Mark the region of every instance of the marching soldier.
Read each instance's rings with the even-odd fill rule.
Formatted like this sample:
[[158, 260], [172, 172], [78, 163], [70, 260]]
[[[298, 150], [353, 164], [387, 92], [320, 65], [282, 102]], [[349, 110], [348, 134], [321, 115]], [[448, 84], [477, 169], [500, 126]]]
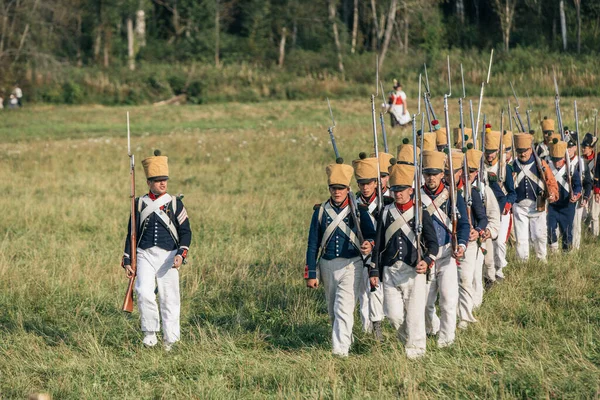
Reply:
[[[485, 159], [484, 166], [487, 179], [490, 188], [493, 192], [501, 212], [500, 223], [500, 229], [498, 233], [498, 237], [492, 241], [488, 241], [486, 248], [488, 251], [485, 258], [486, 271], [485, 278], [487, 286], [492, 285], [497, 279], [501, 280], [505, 277], [502, 271], [507, 266], [506, 255], [506, 244], [511, 223], [511, 210], [516, 197], [514, 186], [513, 173], [513, 169], [511, 165], [500, 161], [499, 154], [499, 150], [500, 140], [504, 140], [505, 135], [501, 138], [501, 131], [490, 131], [486, 133], [484, 146], [485, 150]], [[506, 143], [507, 142], [503, 142], [503, 147]]]
[[503, 148], [505, 152], [505, 156], [506, 164], [512, 167], [513, 161], [513, 148], [512, 150], [513, 143], [512, 145], [513, 139], [513, 132], [511, 131], [507, 131], [505, 130], [503, 135], [502, 136], [503, 144]]
[[[438, 242], [439, 249], [428, 290], [426, 314], [426, 322], [428, 334], [438, 335], [438, 347], [445, 347], [451, 345], [455, 338], [458, 298], [458, 276], [456, 259], [462, 259], [466, 250], [469, 237], [469, 223], [466, 216], [466, 209], [463, 197], [457, 196], [456, 201], [458, 215], [455, 238], [453, 238], [453, 228], [451, 216], [453, 214], [452, 203], [450, 199], [452, 188], [443, 182], [446, 154], [435, 151], [423, 151], [423, 171], [425, 183], [422, 189], [423, 204], [432, 218]], [[439, 293], [440, 318], [436, 315], [435, 304]], [[452, 241], [456, 241], [456, 249], [452, 248]]]
[[[583, 173], [580, 173], [579, 156], [576, 154], [577, 150], [577, 132], [570, 132], [568, 144], [568, 152], [570, 159], [571, 170], [570, 171], [571, 177], [577, 174], [582, 186], [582, 195], [575, 205], [575, 214], [573, 222], [572, 233], [573, 238], [572, 247], [577, 250], [580, 248], [582, 227], [584, 219], [584, 211], [587, 207], [592, 193], [592, 178], [588, 164], [584, 159], [582, 163], [583, 167]], [[583, 175], [583, 181], [580, 180]]]
[[446, 133], [446, 128], [440, 126], [439, 120], [432, 120], [432, 129], [436, 136], [436, 143], [437, 151], [443, 152], [448, 146], [448, 141]]
[[550, 147], [550, 156], [552, 161], [550, 168], [558, 184], [559, 192], [558, 200], [549, 205], [548, 214], [548, 233], [551, 251], [555, 252], [558, 251], [558, 244], [557, 227], [562, 239], [562, 249], [566, 251], [570, 250], [572, 245], [573, 223], [575, 216], [575, 204], [581, 195], [582, 188], [579, 173], [577, 172], [572, 175], [569, 183], [568, 175], [570, 172], [567, 168], [566, 161], [567, 143], [555, 139], [553, 143]]
[[529, 244], [533, 243], [537, 258], [545, 262], [547, 253], [547, 224], [546, 201], [551, 203], [558, 200], [558, 189], [556, 181], [547, 163], [533, 153], [532, 142], [533, 138], [530, 134], [520, 133], [514, 135], [514, 139], [517, 155], [513, 165], [516, 176], [515, 182], [516, 200], [513, 206], [513, 213], [517, 246], [516, 251], [519, 260], [526, 261], [529, 257]]
[[[383, 287], [380, 284], [376, 289], [372, 291], [369, 281], [369, 270], [363, 267], [363, 275], [359, 298], [359, 307], [363, 330], [366, 332], [373, 332], [377, 340], [383, 340], [381, 324], [384, 317]], [[367, 158], [365, 153], [361, 152], [358, 159], [353, 161], [354, 174], [360, 190], [357, 194], [357, 202], [368, 207], [368, 212], [374, 227], [376, 228], [377, 215], [379, 211], [377, 193], [377, 159], [373, 157]], [[384, 204], [391, 202], [391, 198], [384, 196], [383, 200]]]
[[553, 136], [555, 128], [554, 120], [545, 117], [541, 122], [542, 133], [543, 137], [543, 142], [537, 146], [537, 153], [541, 160], [548, 162], [549, 160], [549, 148], [552, 141]]
[[[315, 289], [319, 286], [319, 277], [323, 283], [330, 320], [333, 326], [332, 338], [333, 354], [342, 357], [347, 357], [352, 340], [352, 330], [354, 322], [353, 314], [360, 291], [364, 267], [361, 255], [368, 255], [372, 249], [375, 232], [367, 207], [363, 206], [358, 207], [359, 218], [352, 208], [349, 185], [354, 171], [352, 167], [343, 163], [342, 159], [338, 158], [337, 163], [326, 166], [330, 196], [324, 203], [315, 205], [309, 232], [306, 260], [305, 277], [307, 287]], [[372, 287], [378, 286], [378, 271], [370, 271], [370, 283]], [[359, 237], [364, 234], [364, 241], [360, 242]]]
[[597, 138], [590, 133], [586, 133], [581, 143], [582, 154], [587, 167], [590, 172], [592, 179], [594, 195], [588, 199], [587, 206], [584, 211], [583, 220], [590, 220], [592, 234], [597, 237], [600, 233], [599, 217], [600, 213], [600, 184], [598, 170], [599, 163], [598, 162], [598, 157], [595, 153], [594, 149], [596, 144]]
[[[382, 194], [384, 197], [388, 197], [390, 202], [393, 201], [391, 197], [391, 192], [390, 192], [388, 183], [389, 177], [389, 168], [392, 166], [391, 161], [394, 156], [388, 153], [381, 152], [379, 153], [380, 173], [380, 177], [382, 188]], [[375, 157], [374, 152], [370, 157]]]
[[[488, 222], [485, 208], [481, 196], [477, 190], [471, 190], [471, 206], [466, 205], [466, 214], [470, 229], [467, 247], [463, 259], [457, 262], [458, 267], [459, 289], [459, 297], [458, 312], [459, 322], [458, 327], [463, 330], [471, 323], [477, 322], [473, 314], [475, 292], [473, 285], [475, 277], [475, 271], [478, 265], [481, 268], [479, 261], [479, 253], [482, 251], [480, 247], [480, 238], [487, 238], [488, 233], [487, 226]], [[463, 196], [463, 192], [468, 189], [467, 185], [471, 186], [470, 172], [467, 178], [469, 182], [465, 182], [462, 166], [466, 161], [468, 170], [474, 169], [477, 171], [481, 157], [481, 151], [472, 149], [466, 151], [466, 158], [461, 151], [456, 150], [452, 152], [453, 162], [453, 166], [458, 166], [454, 173], [455, 175], [454, 180], [456, 183], [459, 198]], [[448, 178], [445, 182], [449, 182]]]
[[[414, 203], [413, 192], [415, 167], [403, 157], [403, 164], [396, 164], [391, 167], [390, 182], [391, 190], [394, 195], [395, 203], [386, 206], [380, 216], [377, 231], [377, 239], [372, 258], [383, 282], [385, 297], [385, 307], [390, 320], [404, 344], [407, 358], [416, 358], [425, 354], [426, 348], [425, 310], [427, 295], [425, 273], [435, 260], [438, 252], [438, 242], [431, 217], [427, 211], [422, 210], [422, 234], [420, 242], [416, 243], [415, 207], [422, 207]], [[423, 255], [422, 259], [418, 259], [418, 245]], [[414, 160], [411, 151], [410, 161]], [[407, 155], [408, 151], [400, 152]]]
[[[156, 302], [155, 288], [158, 288], [159, 302], [163, 328], [163, 342], [167, 352], [180, 338], [180, 302], [179, 269], [186, 259], [191, 241], [191, 230], [187, 212], [181, 200], [166, 193], [169, 176], [168, 159], [157, 150], [155, 156], [146, 158], [142, 162], [149, 189], [148, 194], [136, 199], [137, 242], [137, 263], [135, 288], [141, 320], [141, 328], [144, 333], [143, 344], [149, 347], [155, 346], [158, 342], [156, 333], [160, 331], [159, 308]], [[130, 219], [122, 264], [128, 277], [132, 277], [130, 237], [132, 229]]]

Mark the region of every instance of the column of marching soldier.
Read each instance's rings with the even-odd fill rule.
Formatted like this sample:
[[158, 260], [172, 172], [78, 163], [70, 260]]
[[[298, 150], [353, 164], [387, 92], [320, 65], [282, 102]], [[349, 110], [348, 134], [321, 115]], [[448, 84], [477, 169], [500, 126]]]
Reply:
[[[495, 131], [489, 124], [485, 125], [483, 151], [474, 148], [472, 129], [454, 129], [454, 149], [448, 147], [447, 130], [432, 120], [432, 132], [420, 133], [416, 149], [405, 138], [396, 155], [380, 152], [378, 158], [361, 153], [351, 166], [339, 159], [326, 167], [330, 196], [328, 200], [315, 206], [310, 226], [304, 279], [310, 288], [324, 287], [330, 320], [333, 326], [332, 343], [334, 355], [347, 356], [351, 345], [355, 306], [358, 302], [363, 331], [374, 333], [377, 340], [383, 340], [381, 325], [385, 316], [397, 331], [409, 359], [425, 355], [427, 335], [436, 336], [438, 348], [453, 345], [457, 328], [464, 329], [477, 322], [474, 313], [482, 303], [483, 293], [504, 279], [507, 243], [514, 229], [516, 257], [520, 261], [527, 261], [531, 244], [539, 261], [546, 262], [547, 250], [559, 251], [559, 237], [563, 252], [579, 248], [583, 221], [590, 220], [592, 235], [599, 235], [600, 191], [598, 163], [594, 152], [596, 137], [588, 132], [580, 142], [583, 164], [578, 161], [576, 131], [555, 132], [553, 120], [545, 118], [541, 123], [544, 141], [536, 146], [533, 134]], [[355, 195], [350, 188], [353, 175], [360, 189]], [[382, 199], [378, 199], [378, 180], [382, 186]], [[416, 187], [415, 178], [422, 177], [422, 185]], [[585, 165], [582, 174], [579, 165]]]

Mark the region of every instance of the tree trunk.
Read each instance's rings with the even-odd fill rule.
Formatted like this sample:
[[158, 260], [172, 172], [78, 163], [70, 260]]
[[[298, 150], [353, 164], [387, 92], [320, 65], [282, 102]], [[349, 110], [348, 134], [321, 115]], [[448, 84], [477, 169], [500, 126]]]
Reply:
[[135, 27], [136, 39], [139, 47], [146, 47], [146, 35], [145, 12], [142, 10], [138, 10], [136, 13], [136, 22]]
[[0, 39], [0, 57], [1, 57], [3, 53], [5, 40], [6, 34], [6, 30], [8, 23], [8, 15], [4, 15], [4, 16], [2, 20], [2, 29]]
[[100, 59], [100, 55], [102, 39], [102, 33], [103, 29], [102, 25], [101, 25], [97, 27], [96, 36], [94, 43], [94, 52], [93, 50], [94, 56], [94, 60], [99, 63]]
[[76, 59], [77, 65], [80, 69], [83, 65], [82, 58], [82, 44], [81, 40], [82, 36], [82, 16], [81, 12], [79, 12], [77, 18], [77, 35], [78, 33], [77, 42], [77, 52]]
[[215, 17], [215, 66], [220, 69], [220, 59], [219, 55], [220, 51], [220, 10], [219, 5], [220, 1], [216, 0]]
[[409, 16], [407, 3], [405, 0], [404, 5], [404, 53], [406, 54], [408, 53], [409, 43]]
[[110, 51], [112, 32], [110, 28], [105, 28], [104, 36], [103, 57], [103, 64], [106, 69], [110, 66]]
[[354, 54], [356, 50], [357, 39], [358, 29], [358, 21], [359, 17], [358, 10], [358, 0], [354, 0], [353, 19], [352, 36], [352, 40], [351, 53]]
[[283, 26], [282, 31], [282, 33], [280, 41], [279, 50], [279, 58], [278, 62], [279, 68], [282, 68], [284, 63], [285, 53], [285, 49], [287, 32], [287, 28]]
[[465, 9], [464, 0], [457, 0], [456, 5], [456, 9], [457, 15], [462, 25], [463, 24], [465, 23]]
[[371, 5], [374, 30], [374, 40], [373, 38], [374, 47], [372, 44], [372, 50], [375, 50], [379, 48], [379, 44], [380, 30], [378, 22], [378, 19], [376, 5], [376, 0], [371, 0]]
[[133, 22], [132, 18], [128, 17], [127, 20], [127, 28], [128, 50], [128, 66], [131, 71], [135, 71], [135, 62], [134, 39], [134, 33]]
[[337, 52], [338, 64], [338, 69], [342, 75], [342, 79], [344, 79], [344, 68], [342, 56], [342, 52], [336, 20], [336, 0], [329, 0], [329, 19], [332, 24], [333, 31], [335, 44]]
[[567, 49], [567, 42], [566, 19], [564, 7], [564, 0], [560, 0], [559, 7], [560, 17], [561, 29], [563, 46], [563, 50], [566, 51]]
[[390, 6], [389, 12], [387, 18], [386, 28], [384, 38], [382, 49], [379, 58], [379, 68], [380, 70], [385, 59], [391, 37], [393, 32], [395, 16], [396, 16], [397, 0], [392, 0]]
[[[16, 64], [17, 62], [20, 57], [21, 52], [26, 41], [29, 32], [30, 26], [29, 22], [25, 26], [17, 51], [14, 59], [12, 63], [12, 65]], [[31, 15], [33, 16], [39, 2], [39, 0], [35, 0], [31, 11]]]
[[574, 0], [575, 5], [576, 9], [577, 19], [577, 53], [580, 54], [581, 52], [581, 0]]

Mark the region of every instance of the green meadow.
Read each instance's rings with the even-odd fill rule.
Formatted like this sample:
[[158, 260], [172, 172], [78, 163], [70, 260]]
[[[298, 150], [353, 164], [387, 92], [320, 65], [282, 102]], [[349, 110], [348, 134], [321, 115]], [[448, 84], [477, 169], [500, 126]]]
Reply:
[[[485, 294], [483, 306], [476, 312], [479, 323], [459, 332], [454, 346], [439, 350], [431, 338], [425, 358], [409, 362], [389, 323], [385, 322], [385, 342], [381, 345], [362, 332], [357, 318], [354, 343], [349, 359], [332, 358], [330, 332], [323, 291], [308, 291], [303, 279], [307, 232], [313, 205], [328, 198], [324, 167], [335, 159], [326, 130], [330, 122], [325, 99], [305, 101], [280, 101], [251, 104], [234, 103], [171, 107], [34, 106], [0, 113], [0, 173], [3, 178], [0, 227], [0, 399], [22, 399], [35, 392], [49, 392], [54, 399], [271, 398], [487, 398], [600, 398], [600, 241], [585, 233], [580, 252], [550, 257], [547, 266], [534, 261], [518, 265], [510, 248], [506, 281]], [[125, 112], [130, 111], [133, 150], [136, 156], [137, 194], [147, 190], [140, 161], [158, 147], [170, 160], [169, 193], [183, 193], [194, 234], [188, 263], [181, 270], [182, 312], [182, 341], [168, 354], [159, 346], [148, 350], [142, 346], [138, 310], [130, 316], [119, 311], [127, 282], [120, 264], [129, 212], [129, 164], [126, 135]], [[349, 99], [332, 103], [337, 122], [338, 147], [347, 162], [373, 147], [369, 99]], [[598, 107], [599, 98], [578, 98], [581, 131], [593, 131], [593, 109]], [[533, 98], [532, 122], [554, 113], [553, 98]], [[503, 101], [485, 98], [484, 110], [497, 130]], [[411, 129], [391, 130], [386, 116], [391, 153]], [[573, 128], [572, 98], [562, 98], [564, 124]], [[458, 125], [457, 98], [450, 98], [452, 126]], [[443, 121], [443, 104], [438, 98], [434, 104], [439, 119]]]

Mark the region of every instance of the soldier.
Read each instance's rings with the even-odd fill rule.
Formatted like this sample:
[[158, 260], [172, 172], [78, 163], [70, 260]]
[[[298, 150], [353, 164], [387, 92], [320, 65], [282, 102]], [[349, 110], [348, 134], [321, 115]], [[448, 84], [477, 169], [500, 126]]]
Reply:
[[[163, 328], [163, 345], [168, 352], [180, 338], [180, 302], [179, 269], [186, 259], [191, 241], [191, 230], [187, 212], [180, 198], [173, 197], [167, 193], [167, 185], [169, 177], [168, 158], [156, 150], [153, 157], [145, 158], [142, 162], [149, 189], [148, 194], [136, 199], [137, 261], [135, 291], [137, 295], [138, 306], [141, 317], [141, 328], [144, 333], [143, 344], [149, 347], [155, 346], [158, 342], [156, 333], [160, 331], [159, 310], [156, 301], [155, 288], [158, 288], [159, 302]], [[132, 229], [130, 220], [122, 264], [129, 279], [134, 273], [131, 264], [131, 256], [130, 237]]]
[[[388, 183], [389, 177], [389, 169], [391, 166], [391, 160], [393, 159], [393, 155], [383, 152], [379, 152], [380, 173], [380, 177], [382, 188], [382, 195], [389, 198], [389, 201], [392, 202], [391, 193], [389, 189]], [[375, 157], [374, 152], [370, 157]]]
[[[453, 237], [452, 214], [452, 203], [450, 199], [452, 188], [442, 181], [446, 156], [444, 153], [435, 151], [423, 151], [423, 171], [425, 183], [422, 189], [423, 204], [432, 218], [438, 242], [439, 249], [428, 290], [426, 316], [427, 332], [433, 335], [438, 335], [438, 347], [445, 347], [451, 345], [455, 338], [458, 298], [458, 276], [456, 259], [462, 259], [466, 250], [469, 237], [469, 223], [467, 219], [464, 199], [460, 196], [456, 196], [456, 205], [459, 216], [457, 220], [456, 237]], [[435, 304], [439, 293], [440, 319], [436, 314]], [[452, 248], [452, 241], [456, 241], [456, 248]], [[460, 171], [461, 164], [457, 164]]]
[[598, 161], [598, 157], [594, 151], [597, 139], [590, 133], [586, 133], [581, 143], [582, 155], [592, 178], [592, 184], [594, 192], [594, 196], [589, 198], [582, 219], [585, 220], [590, 220], [591, 230], [592, 234], [597, 237], [600, 233], [599, 217], [600, 213], [600, 183], [598, 171], [598, 167], [600, 164]]
[[533, 138], [530, 134], [520, 133], [514, 135], [517, 157], [514, 161], [516, 201], [513, 206], [513, 213], [517, 246], [516, 247], [517, 258], [522, 261], [526, 261], [529, 257], [529, 244], [533, 243], [537, 258], [546, 263], [547, 247], [547, 224], [546, 201], [553, 202], [558, 200], [558, 189], [556, 181], [546, 162], [540, 159], [533, 153], [532, 142]]
[[513, 161], [514, 161], [512, 145], [513, 139], [513, 132], [511, 131], [507, 131], [505, 130], [503, 135], [502, 136], [503, 143], [503, 147], [505, 154], [506, 165], [510, 165], [512, 168]]
[[[500, 164], [499, 151], [500, 140], [504, 141], [505, 135], [501, 135], [501, 132], [489, 130], [486, 134], [484, 146], [485, 150], [485, 159], [484, 166], [487, 179], [490, 188], [493, 192], [501, 212], [500, 223], [500, 228], [497, 239], [489, 242], [486, 248], [488, 251], [485, 258], [486, 272], [485, 276], [486, 286], [490, 286], [498, 280], [504, 279], [503, 269], [507, 266], [506, 255], [506, 244], [511, 223], [511, 209], [516, 198], [516, 194], [514, 189], [513, 170], [512, 166], [504, 161]], [[503, 147], [507, 143], [503, 141]]]
[[436, 145], [437, 151], [443, 152], [448, 146], [448, 141], [446, 133], [446, 129], [445, 127], [441, 127], [438, 120], [433, 120], [432, 123], [432, 127], [433, 131], [436, 135]]
[[[383, 340], [381, 324], [384, 317], [383, 286], [379, 285], [376, 290], [372, 290], [369, 281], [369, 270], [364, 267], [363, 272], [362, 284], [360, 289], [359, 304], [360, 315], [364, 332], [373, 332], [377, 340]], [[358, 204], [364, 204], [368, 209], [369, 215], [375, 229], [377, 227], [376, 223], [377, 217], [379, 211], [377, 193], [377, 159], [372, 157], [367, 158], [365, 153], [361, 152], [358, 159], [353, 161], [354, 174], [360, 190], [357, 194], [357, 200]], [[393, 202], [394, 201], [385, 195], [383, 200], [384, 204]]]
[[[376, 243], [372, 258], [383, 282], [385, 295], [385, 307], [390, 320], [404, 344], [407, 358], [416, 358], [425, 354], [426, 348], [425, 307], [427, 296], [425, 273], [435, 260], [438, 252], [437, 238], [431, 217], [427, 211], [422, 210], [422, 236], [418, 245], [423, 255], [422, 260], [418, 258], [415, 230], [415, 208], [422, 205], [414, 203], [413, 193], [415, 167], [404, 159], [403, 164], [396, 164], [391, 167], [390, 183], [395, 202], [385, 207], [379, 218]], [[401, 155], [408, 155], [406, 149]], [[410, 161], [414, 160], [411, 152]]]
[[[342, 357], [347, 357], [351, 343], [354, 320], [353, 314], [360, 291], [364, 267], [361, 255], [368, 255], [372, 249], [375, 232], [367, 207], [359, 205], [358, 210], [360, 224], [356, 223], [357, 217], [350, 204], [350, 183], [354, 171], [352, 167], [343, 163], [339, 157], [335, 164], [331, 164], [326, 167], [330, 196], [324, 203], [315, 205], [309, 232], [306, 260], [305, 277], [307, 287], [315, 289], [319, 286], [319, 276], [323, 283], [330, 320], [333, 326], [332, 338], [333, 354]], [[373, 288], [378, 287], [378, 271], [370, 271], [370, 283]], [[361, 232], [365, 240], [361, 243], [359, 239]]]
[[[577, 174], [582, 185], [582, 195], [576, 204], [572, 230], [573, 239], [572, 244], [573, 249], [577, 250], [580, 248], [582, 227], [584, 219], [583, 215], [592, 194], [592, 188], [593, 184], [592, 180], [592, 176], [587, 163], [582, 158], [583, 173], [580, 172], [579, 157], [576, 153], [577, 151], [577, 132], [570, 132], [568, 144], [568, 152], [570, 159], [571, 170], [570, 171], [571, 177]], [[581, 177], [583, 177], [583, 181], [581, 181]]]
[[550, 156], [552, 161], [550, 168], [558, 184], [559, 192], [558, 200], [549, 205], [548, 214], [548, 233], [550, 245], [550, 249], [554, 252], [558, 252], [558, 246], [557, 227], [562, 238], [562, 249], [566, 251], [570, 250], [572, 245], [573, 227], [573, 223], [575, 216], [575, 204], [581, 195], [582, 189], [580, 175], [577, 171], [572, 175], [570, 184], [567, 176], [571, 172], [567, 170], [566, 159], [567, 149], [568, 143], [555, 139], [550, 147]]
[[543, 138], [543, 142], [537, 146], [537, 153], [541, 160], [548, 162], [549, 160], [549, 147], [552, 141], [552, 136], [554, 133], [554, 120], [549, 119], [545, 116], [541, 123], [542, 132]]
[[[489, 232], [486, 232], [488, 222], [486, 213], [481, 196], [477, 190], [470, 190], [471, 205], [466, 204], [466, 214], [470, 230], [467, 246], [463, 259], [457, 262], [459, 289], [459, 297], [458, 312], [459, 322], [458, 327], [461, 329], [466, 329], [469, 323], [477, 322], [473, 314], [475, 292], [473, 286], [477, 266], [481, 267], [478, 257], [481, 251], [480, 244], [480, 237], [486, 237]], [[462, 152], [455, 150], [452, 154], [455, 171], [454, 181], [456, 182], [458, 196], [462, 197], [464, 192], [471, 187], [470, 173], [467, 177], [466, 183], [463, 168], [463, 163], [467, 162], [467, 170], [471, 169], [469, 166], [469, 162]], [[472, 148], [466, 152], [472, 158], [471, 163], [471, 168], [475, 162], [479, 163], [481, 158], [481, 152]], [[479, 166], [475, 166], [476, 171]], [[445, 182], [449, 182], [448, 178]]]

